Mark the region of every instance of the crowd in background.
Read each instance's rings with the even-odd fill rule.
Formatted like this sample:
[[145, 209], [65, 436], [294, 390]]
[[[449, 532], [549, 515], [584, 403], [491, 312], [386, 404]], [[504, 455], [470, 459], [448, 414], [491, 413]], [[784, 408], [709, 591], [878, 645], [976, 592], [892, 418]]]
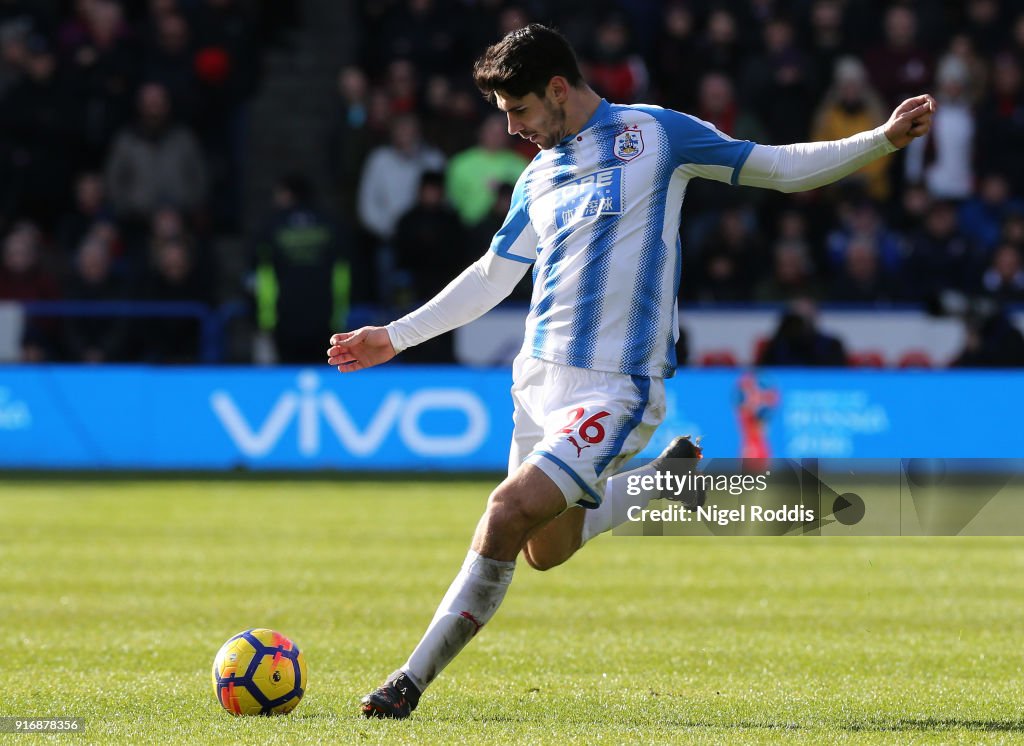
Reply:
[[[366, 281], [356, 291], [365, 300], [403, 308], [421, 302], [486, 248], [507, 207], [509, 186], [535, 152], [534, 146], [505, 136], [471, 84], [471, 62], [490, 41], [533, 20], [557, 25], [577, 48], [588, 83], [611, 102], [650, 102], [696, 115], [732, 137], [770, 144], [841, 138], [880, 125], [903, 98], [930, 91], [939, 103], [931, 134], [832, 187], [789, 196], [697, 180], [690, 183], [683, 212], [683, 303], [818, 302], [876, 304], [911, 303], [937, 309], [953, 294], [990, 300], [994, 306], [1024, 301], [1024, 3], [1005, 0], [874, 2], [867, 0], [594, 0], [551, 3], [461, 2], [380, 0], [362, 3], [363, 45], [359, 61], [339, 75], [340, 106], [331, 151], [339, 202], [360, 234], [352, 262]], [[438, 200], [435, 184], [443, 177], [446, 195]]]
[[[258, 32], [251, 13], [235, 0], [77, 0], [67, 3], [42, 0], [0, 0], [0, 300], [112, 300], [129, 299], [216, 302], [218, 267], [206, 245], [215, 234], [239, 230], [240, 150], [244, 103], [257, 89], [259, 67]], [[22, 352], [25, 360], [62, 359], [93, 362], [142, 358], [171, 362], [197, 359], [198, 325], [194, 319], [167, 319], [148, 324], [144, 340], [128, 318], [73, 317], [30, 322]]]
[[[502, 34], [536, 20], [557, 26], [577, 48], [587, 81], [610, 102], [658, 104], [698, 116], [732, 137], [770, 144], [841, 138], [881, 124], [904, 97], [930, 91], [939, 103], [931, 135], [828, 188], [791, 195], [693, 180], [683, 209], [683, 303], [809, 302], [948, 306], [951, 295], [986, 300], [993, 308], [1024, 301], [1024, 7], [1020, 0], [523, 0], [365, 0], [355, 3], [358, 48], [338, 76], [336, 111], [324, 149], [334, 192], [312, 196], [307, 181], [290, 174], [278, 185], [270, 226], [254, 237], [274, 258], [276, 308], [260, 308], [278, 326], [278, 348], [323, 338], [344, 283], [347, 306], [380, 308], [387, 317], [426, 300], [485, 250], [508, 209], [512, 186], [536, 147], [507, 135], [503, 116], [487, 106], [470, 81], [472, 61]], [[100, 297], [105, 283], [151, 288], [148, 297], [208, 298], [216, 267], [197, 267], [195, 244], [218, 230], [238, 230], [238, 118], [258, 82], [260, 34], [238, 0], [81, 0], [51, 17], [32, 11], [46, 3], [0, 0], [0, 227], [4, 231], [0, 299], [30, 291], [38, 297]], [[26, 267], [39, 266], [42, 245], [52, 248], [66, 264], [60, 283], [43, 271], [26, 284]], [[111, 355], [65, 334], [62, 354], [100, 360]], [[443, 360], [451, 354], [444, 340], [411, 354]], [[512, 299], [529, 300], [528, 277]], [[346, 283], [333, 272], [339, 259], [346, 265]]]

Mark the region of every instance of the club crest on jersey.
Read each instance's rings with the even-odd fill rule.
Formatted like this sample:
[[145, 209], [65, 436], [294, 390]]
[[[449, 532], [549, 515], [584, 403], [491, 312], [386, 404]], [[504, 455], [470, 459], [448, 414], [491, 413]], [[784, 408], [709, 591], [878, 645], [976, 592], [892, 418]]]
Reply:
[[644, 143], [642, 133], [639, 126], [632, 126], [625, 129], [615, 137], [613, 151], [615, 157], [622, 161], [626, 162], [630, 161], [640, 155], [644, 149]]

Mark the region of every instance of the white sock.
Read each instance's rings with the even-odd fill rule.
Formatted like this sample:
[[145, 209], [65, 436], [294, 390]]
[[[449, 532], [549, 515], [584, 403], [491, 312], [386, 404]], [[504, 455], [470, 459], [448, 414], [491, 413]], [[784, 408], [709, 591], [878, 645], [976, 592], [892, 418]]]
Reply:
[[652, 463], [630, 471], [617, 474], [608, 480], [602, 502], [598, 508], [586, 511], [582, 532], [582, 544], [588, 542], [591, 538], [608, 531], [626, 522], [628, 518], [628, 510], [635, 505], [645, 509], [651, 500], [660, 497], [660, 491], [656, 489], [650, 490], [640, 490], [638, 495], [629, 495], [625, 487], [625, 480], [632, 475], [654, 475], [658, 469]]
[[504, 562], [490, 559], [470, 550], [461, 569], [442, 600], [426, 632], [406, 663], [400, 670], [406, 673], [422, 692], [492, 617], [504, 598], [515, 568], [515, 562]]

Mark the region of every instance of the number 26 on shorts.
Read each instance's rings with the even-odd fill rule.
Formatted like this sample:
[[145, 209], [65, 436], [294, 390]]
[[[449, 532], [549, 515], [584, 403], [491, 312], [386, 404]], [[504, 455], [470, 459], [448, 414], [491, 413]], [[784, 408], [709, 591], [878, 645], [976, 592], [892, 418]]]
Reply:
[[571, 433], [576, 429], [582, 439], [589, 444], [596, 444], [602, 442], [606, 435], [606, 431], [600, 420], [611, 413], [604, 411], [600, 411], [585, 419], [577, 428], [576, 426], [584, 416], [585, 411], [583, 407], [578, 407], [568, 412], [568, 419], [566, 423], [558, 432], [565, 433]]

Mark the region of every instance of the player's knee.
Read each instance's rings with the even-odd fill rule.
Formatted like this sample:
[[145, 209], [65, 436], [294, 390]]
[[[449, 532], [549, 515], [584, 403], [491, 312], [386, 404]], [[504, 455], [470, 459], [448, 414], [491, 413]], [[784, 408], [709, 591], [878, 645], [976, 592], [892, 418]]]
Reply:
[[526, 531], [537, 525], [543, 518], [524, 496], [516, 490], [510, 488], [503, 484], [494, 490], [489, 498], [488, 507], [488, 522], [495, 527], [509, 530]]

